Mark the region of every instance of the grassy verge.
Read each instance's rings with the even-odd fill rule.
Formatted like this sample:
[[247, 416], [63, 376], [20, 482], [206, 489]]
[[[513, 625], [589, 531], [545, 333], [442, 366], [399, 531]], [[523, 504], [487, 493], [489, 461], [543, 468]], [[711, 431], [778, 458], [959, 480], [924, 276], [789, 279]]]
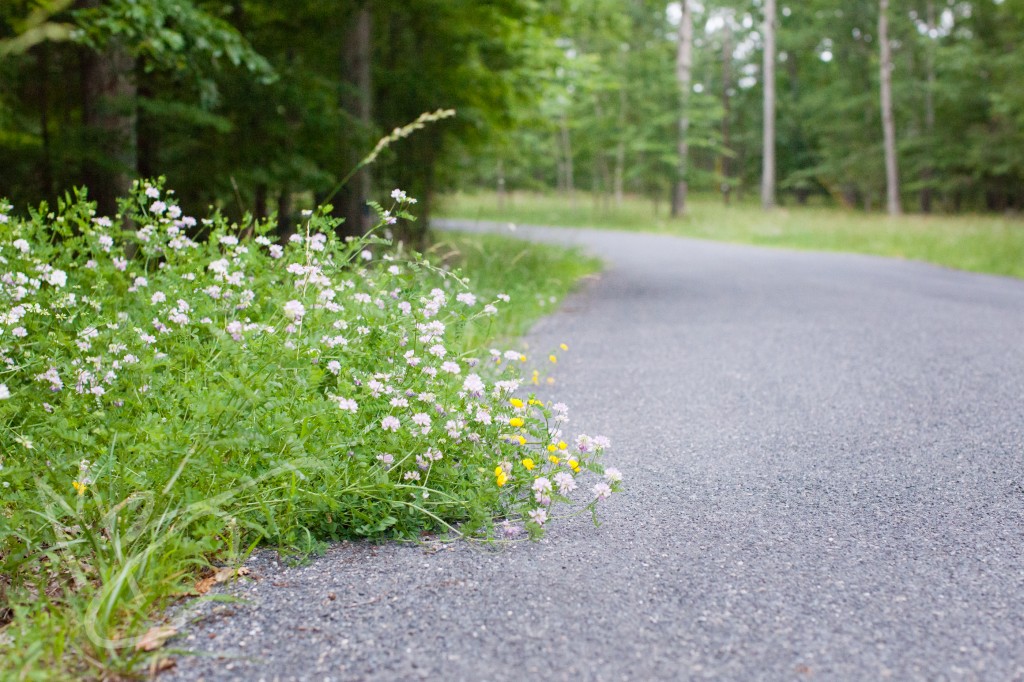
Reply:
[[582, 226], [633, 231], [645, 231], [732, 242], [801, 249], [854, 252], [923, 261], [964, 270], [1024, 278], [1024, 219], [993, 215], [935, 216], [909, 215], [896, 218], [841, 209], [816, 207], [781, 207], [768, 213], [750, 204], [723, 205], [719, 197], [693, 196], [687, 217], [677, 221], [667, 218], [664, 202], [656, 215], [651, 202], [629, 198], [619, 207], [596, 206], [590, 197], [580, 192], [575, 205], [559, 195], [513, 194], [500, 209], [496, 195], [487, 193], [449, 195], [443, 203], [440, 213], [450, 217], [549, 225]]
[[[443, 235], [423, 258], [372, 238], [345, 243], [334, 238], [336, 221], [319, 212], [307, 216], [300, 234], [277, 244], [269, 224], [234, 225], [218, 214], [199, 219], [183, 216], [171, 192], [156, 182], [138, 184], [116, 217], [98, 216], [82, 195], [21, 217], [0, 201], [0, 361], [0, 679], [114, 679], [161, 666], [160, 646], [175, 632], [153, 618], [174, 599], [201, 593], [224, 578], [260, 543], [303, 554], [339, 537], [415, 539], [426, 533], [492, 537], [497, 534], [539, 537], [551, 513], [579, 506], [589, 510], [619, 488], [619, 473], [598, 463], [605, 440], [580, 434], [573, 445], [558, 440], [566, 409], [532, 400], [519, 351], [492, 349], [492, 342], [519, 334], [598, 264], [574, 252], [492, 236]], [[381, 228], [411, 200], [396, 191], [391, 212], [381, 211]], [[604, 478], [586, 495], [568, 496], [587, 475]]]
[[562, 298], [581, 280], [600, 271], [601, 261], [578, 250], [554, 247], [498, 235], [457, 233], [438, 233], [426, 254], [429, 259], [441, 266], [459, 269], [472, 280], [474, 289], [489, 299], [503, 292], [512, 297], [500, 316], [491, 318], [466, 330], [464, 338], [467, 345], [473, 347], [509, 342], [525, 333], [538, 318], [554, 309]]

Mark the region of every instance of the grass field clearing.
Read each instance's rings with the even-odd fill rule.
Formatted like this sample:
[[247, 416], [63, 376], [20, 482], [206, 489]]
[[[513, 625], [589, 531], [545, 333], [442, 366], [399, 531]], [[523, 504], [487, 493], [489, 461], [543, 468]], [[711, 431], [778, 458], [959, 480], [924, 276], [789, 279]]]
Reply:
[[442, 202], [438, 214], [446, 217], [547, 225], [576, 226], [659, 233], [773, 247], [850, 252], [924, 261], [957, 269], [1024, 278], [1024, 219], [1016, 216], [967, 214], [954, 216], [940, 215], [907, 215], [899, 217], [835, 208], [785, 206], [766, 212], [756, 205], [734, 203], [726, 207], [718, 197], [693, 196], [686, 217], [676, 220], [668, 219], [666, 202], [662, 202], [657, 213], [649, 200], [627, 198], [620, 207], [596, 204], [588, 194], [578, 192], [575, 205], [559, 194], [511, 193], [501, 208], [495, 192], [450, 195]]

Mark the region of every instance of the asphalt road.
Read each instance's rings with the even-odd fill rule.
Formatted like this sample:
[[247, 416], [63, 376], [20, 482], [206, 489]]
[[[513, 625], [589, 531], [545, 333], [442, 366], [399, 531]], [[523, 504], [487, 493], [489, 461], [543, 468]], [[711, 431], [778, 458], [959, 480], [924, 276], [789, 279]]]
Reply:
[[627, 490], [607, 503], [600, 529], [583, 518], [555, 525], [545, 541], [494, 552], [457, 544], [432, 553], [420, 547], [342, 544], [306, 567], [288, 570], [263, 553], [249, 563], [260, 579], [229, 588], [250, 603], [203, 606], [202, 616], [175, 645], [210, 653], [181, 660], [169, 679], [449, 680], [906, 679], [1024, 680], [1024, 282], [872, 257], [794, 252], [614, 232], [518, 228], [518, 236], [583, 244], [609, 261], [608, 270], [535, 327], [528, 340], [536, 348], [572, 345], [560, 362], [555, 395], [572, 407], [573, 428], [613, 440], [605, 462], [624, 471]]

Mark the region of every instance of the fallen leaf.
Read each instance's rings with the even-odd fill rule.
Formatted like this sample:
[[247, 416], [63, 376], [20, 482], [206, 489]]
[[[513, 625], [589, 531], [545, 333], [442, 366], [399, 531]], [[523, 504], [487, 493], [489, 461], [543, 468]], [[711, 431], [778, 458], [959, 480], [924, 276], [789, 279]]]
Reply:
[[149, 667], [150, 676], [154, 676], [161, 672], [172, 669], [176, 666], [176, 661], [171, 658], [159, 658], [153, 660]]
[[167, 625], [152, 626], [140, 639], [135, 646], [136, 651], [153, 651], [159, 648], [170, 638], [177, 634], [176, 628]]
[[247, 567], [241, 567], [236, 569], [232, 567], [224, 567], [218, 569], [211, 575], [198, 581], [195, 586], [195, 591], [201, 595], [206, 594], [213, 586], [227, 581], [237, 576], [242, 576], [249, 575], [250, 571]]

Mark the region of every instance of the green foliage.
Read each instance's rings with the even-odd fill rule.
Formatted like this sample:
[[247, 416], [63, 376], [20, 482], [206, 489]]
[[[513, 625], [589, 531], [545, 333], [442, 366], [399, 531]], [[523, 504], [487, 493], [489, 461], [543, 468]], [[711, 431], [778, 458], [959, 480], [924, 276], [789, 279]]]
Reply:
[[[274, 243], [270, 221], [232, 223], [217, 211], [199, 222], [183, 214], [163, 183], [139, 183], [116, 216], [99, 216], [81, 192], [19, 218], [0, 206], [0, 255], [4, 264], [0, 394], [0, 583], [11, 610], [0, 640], [4, 675], [53, 670], [76, 676], [130, 672], [148, 657], [139, 639], [155, 609], [190, 591], [199, 571], [211, 564], [233, 564], [258, 542], [303, 554], [335, 538], [415, 539], [426, 533], [473, 538], [541, 536], [548, 513], [567, 506], [568, 496], [549, 494], [552, 482], [566, 494], [587, 471], [602, 472], [598, 459], [604, 441], [583, 436], [560, 450], [565, 408], [534, 401], [521, 374], [520, 352], [487, 349], [482, 341], [516, 330], [495, 321], [510, 302], [504, 291], [471, 289], [439, 256], [432, 261], [374, 236], [342, 242], [326, 209], [305, 215], [301, 231], [283, 244]], [[533, 268], [586, 268], [573, 253], [554, 258], [518, 244], [492, 288], [510, 283], [516, 291], [556, 282], [556, 296], [572, 284]], [[382, 231], [415, 203], [396, 190], [392, 207], [380, 211]], [[606, 491], [576, 497], [590, 510]], [[483, 249], [478, 240], [456, 240], [454, 249]], [[608, 470], [609, 490], [619, 488], [614, 470]], [[510, 323], [523, 325], [522, 311]]]
[[69, 8], [74, 0], [49, 0], [49, 2], [40, 2], [21, 20], [12, 19], [11, 23], [16, 32], [16, 36], [0, 40], [0, 57], [16, 54], [22, 54], [37, 44], [48, 41], [58, 42], [71, 39], [73, 32], [73, 26], [64, 23], [56, 22], [50, 20], [54, 15]]
[[[665, 196], [675, 171], [679, 100], [673, 75], [674, 5], [664, 0], [462, 1], [421, 0], [387, 3], [246, 0], [225, 5], [199, 0], [87, 2], [71, 10], [65, 2], [33, 3], [17, 0], [0, 7], [0, 41], [17, 46], [0, 64], [0, 187], [23, 203], [49, 197], [113, 163], [87, 122], [89, 84], [78, 69], [84, 44], [99, 57], [116, 45], [136, 59], [134, 102], [120, 102], [123, 110], [137, 112], [138, 174], [166, 173], [180, 190], [183, 204], [197, 210], [213, 204], [233, 217], [278, 213], [281, 233], [290, 232], [301, 210], [327, 195], [378, 137], [429, 109], [454, 108], [459, 116], [399, 144], [381, 156], [372, 174], [380, 184], [406, 186], [424, 200], [414, 210], [427, 218], [432, 194], [466, 183], [511, 189], [584, 188], [610, 198], [626, 192]], [[1015, 82], [1024, 65], [1018, 46], [1024, 38], [1024, 17], [1016, 3], [916, 0], [894, 6], [891, 19], [895, 108], [904, 204], [915, 194], [930, 211], [1021, 209], [1024, 171], [1024, 100]], [[811, 0], [779, 6], [776, 145], [781, 189], [803, 201], [817, 195], [837, 204], [871, 209], [881, 203], [884, 175], [878, 95], [877, 0], [845, 3]], [[740, 194], [759, 184], [761, 160], [761, 6], [750, 0], [695, 4], [694, 92], [689, 97], [690, 187], [707, 192], [726, 183]], [[362, 9], [370, 14], [369, 83], [357, 83], [356, 62], [345, 50]], [[368, 99], [371, 120], [363, 120], [351, 103]]]
[[203, 74], [223, 60], [236, 67], [243, 67], [265, 82], [272, 80], [274, 72], [265, 58], [257, 54], [233, 26], [199, 7], [196, 3], [186, 0], [151, 0], [141, 3], [130, 0], [107, 0], [94, 6], [77, 10], [71, 14], [78, 28], [72, 35], [76, 41], [98, 52], [104, 51], [113, 39], [128, 47], [132, 54], [141, 59], [146, 70], [161, 69], [191, 74]]

